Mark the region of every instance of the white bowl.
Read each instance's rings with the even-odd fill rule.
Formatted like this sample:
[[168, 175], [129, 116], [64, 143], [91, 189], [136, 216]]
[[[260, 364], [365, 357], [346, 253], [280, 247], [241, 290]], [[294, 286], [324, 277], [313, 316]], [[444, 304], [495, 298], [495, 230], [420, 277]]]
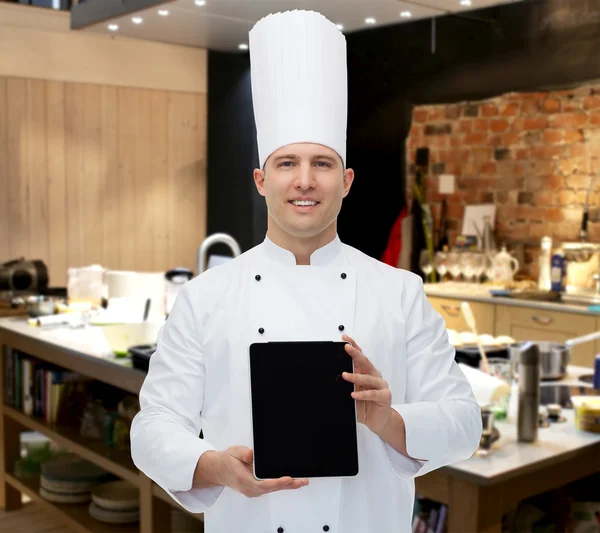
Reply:
[[160, 327], [164, 324], [164, 320], [158, 321], [133, 323], [113, 324], [101, 326], [106, 340], [111, 350], [118, 355], [127, 355], [129, 347], [146, 344], [153, 344], [157, 342], [157, 338]]

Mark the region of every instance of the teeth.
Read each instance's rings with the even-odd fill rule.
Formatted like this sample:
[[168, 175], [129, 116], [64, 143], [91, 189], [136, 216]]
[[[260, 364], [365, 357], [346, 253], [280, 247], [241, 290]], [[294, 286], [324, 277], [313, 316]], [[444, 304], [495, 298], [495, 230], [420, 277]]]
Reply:
[[317, 202], [315, 201], [294, 201], [292, 202], [294, 205], [301, 206], [309, 206], [316, 205]]

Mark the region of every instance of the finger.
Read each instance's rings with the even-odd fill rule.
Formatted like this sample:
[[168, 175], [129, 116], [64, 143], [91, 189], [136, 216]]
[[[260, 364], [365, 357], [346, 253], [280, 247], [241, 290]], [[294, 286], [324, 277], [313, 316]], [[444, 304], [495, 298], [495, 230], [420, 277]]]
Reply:
[[371, 401], [384, 404], [390, 402], [391, 396], [391, 392], [387, 389], [383, 390], [369, 389], [371, 390], [355, 391], [350, 394], [355, 400]]
[[347, 342], [350, 342], [352, 346], [360, 351], [362, 351], [361, 349], [353, 338], [352, 338], [348, 335], [346, 334], [342, 336], [342, 339]]
[[388, 384], [384, 379], [370, 375], [366, 374], [357, 374], [345, 372], [342, 375], [345, 380], [370, 389], [388, 389]]
[[360, 365], [361, 373], [365, 374], [369, 374], [377, 376], [380, 375], [378, 371], [367, 357], [359, 350], [350, 345], [345, 345], [346, 351], [357, 364]]
[[288, 476], [280, 478], [258, 481], [257, 484], [258, 488], [263, 492], [273, 492], [279, 490], [289, 489], [295, 487], [300, 489], [300, 486], [304, 486], [303, 482], [306, 481], [306, 485], [308, 482], [307, 480], [295, 480]]

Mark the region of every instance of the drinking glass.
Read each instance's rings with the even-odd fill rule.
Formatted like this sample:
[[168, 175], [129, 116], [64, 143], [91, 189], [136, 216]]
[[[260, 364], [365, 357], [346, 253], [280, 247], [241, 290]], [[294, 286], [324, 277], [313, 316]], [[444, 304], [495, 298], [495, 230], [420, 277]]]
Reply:
[[431, 259], [429, 251], [425, 249], [421, 251], [419, 261], [419, 267], [425, 274], [427, 277], [433, 271], [434, 267], [433, 263]]
[[461, 254], [457, 251], [450, 251], [447, 255], [446, 262], [447, 260], [447, 267], [450, 274], [456, 281], [460, 276], [462, 271], [461, 262]]
[[440, 282], [442, 280], [448, 271], [447, 257], [446, 253], [442, 251], [438, 251], [435, 255], [434, 260], [434, 265], [437, 272], [440, 278]]

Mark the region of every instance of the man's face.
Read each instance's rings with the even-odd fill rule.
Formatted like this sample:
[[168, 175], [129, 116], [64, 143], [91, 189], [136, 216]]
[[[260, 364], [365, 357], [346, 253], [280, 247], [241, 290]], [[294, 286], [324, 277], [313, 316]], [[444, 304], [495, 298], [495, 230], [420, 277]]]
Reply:
[[353, 180], [354, 174], [351, 169], [344, 170], [340, 156], [334, 150], [319, 144], [299, 143], [286, 146], [276, 151], [267, 159], [264, 170], [254, 170], [254, 178], [259, 194], [265, 197], [270, 218], [269, 224], [273, 223], [286, 234], [300, 238], [310, 238], [321, 234], [332, 226], [335, 231], [335, 221], [340, 211], [343, 198], [347, 196]]

